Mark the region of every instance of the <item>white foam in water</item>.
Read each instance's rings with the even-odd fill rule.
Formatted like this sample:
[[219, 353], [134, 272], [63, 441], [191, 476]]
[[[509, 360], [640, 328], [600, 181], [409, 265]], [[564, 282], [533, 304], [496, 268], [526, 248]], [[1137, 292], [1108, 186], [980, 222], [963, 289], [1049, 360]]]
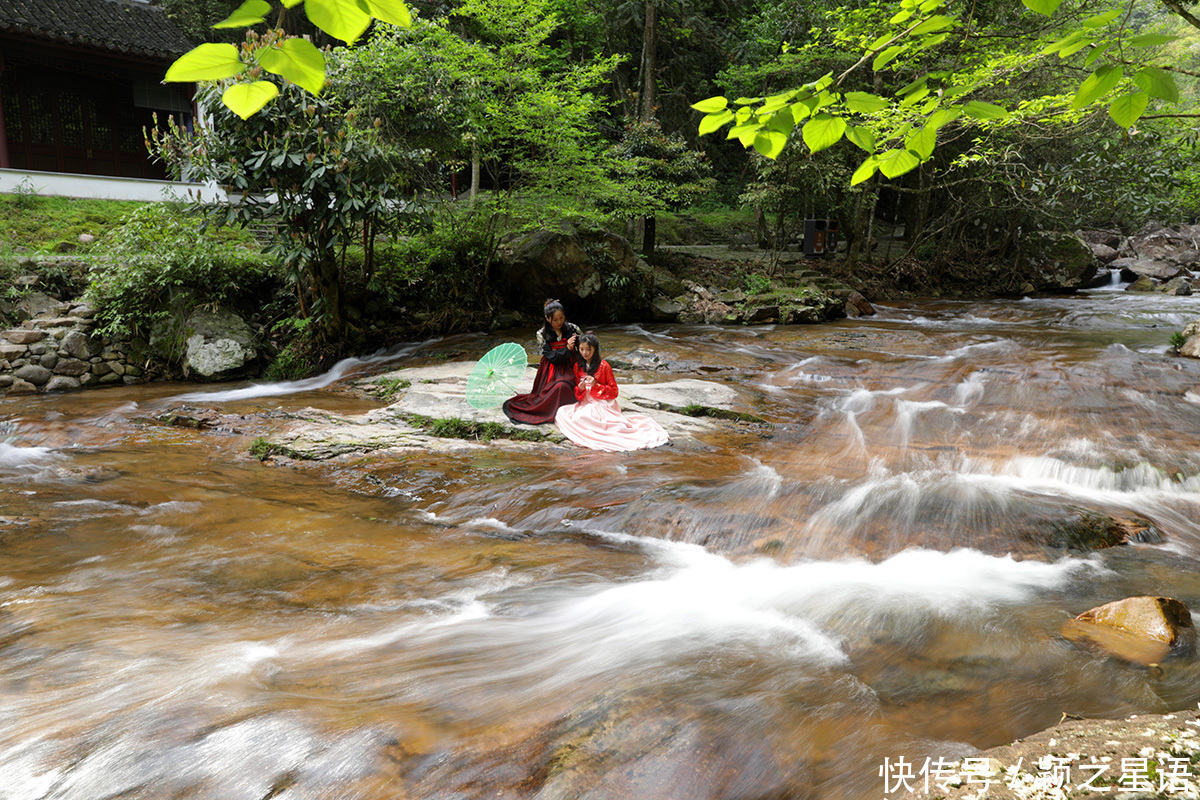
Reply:
[[0, 469], [16, 469], [41, 466], [63, 458], [49, 448], [37, 446], [33, 447], [25, 447], [15, 446], [6, 442], [0, 442]]
[[1200, 497], [1186, 497], [1197, 493], [1200, 477], [1194, 476], [1182, 481], [1174, 480], [1163, 472], [1145, 463], [1121, 470], [1076, 466], [1051, 457], [1022, 457], [1011, 460], [1001, 468], [997, 477], [1007, 479], [1019, 488], [1054, 494], [1063, 494], [1103, 499], [1123, 495], [1145, 495], [1147, 500], [1155, 496], [1173, 496], [1200, 501]]
[[986, 379], [984, 373], [976, 370], [956, 386], [955, 393], [957, 404], [964, 407], [982, 397], [985, 390]]
[[469, 526], [487, 528], [503, 531], [516, 531], [499, 519], [488, 517], [478, 517], [470, 520], [464, 525]]
[[337, 362], [332, 369], [321, 375], [301, 380], [264, 384], [253, 384], [247, 387], [224, 391], [187, 393], [170, 398], [165, 402], [200, 402], [205, 403], [226, 402], [272, 396], [280, 396], [325, 388], [341, 380], [358, 368], [370, 366], [407, 357], [433, 340], [407, 345], [396, 350], [380, 353], [367, 358], [347, 358]]

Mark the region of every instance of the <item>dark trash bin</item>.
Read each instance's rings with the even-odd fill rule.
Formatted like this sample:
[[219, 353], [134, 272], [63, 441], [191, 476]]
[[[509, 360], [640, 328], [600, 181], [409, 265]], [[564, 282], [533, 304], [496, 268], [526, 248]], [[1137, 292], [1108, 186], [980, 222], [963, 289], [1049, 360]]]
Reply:
[[823, 219], [805, 219], [803, 248], [804, 255], [812, 257], [824, 255], [826, 250], [827, 220]]

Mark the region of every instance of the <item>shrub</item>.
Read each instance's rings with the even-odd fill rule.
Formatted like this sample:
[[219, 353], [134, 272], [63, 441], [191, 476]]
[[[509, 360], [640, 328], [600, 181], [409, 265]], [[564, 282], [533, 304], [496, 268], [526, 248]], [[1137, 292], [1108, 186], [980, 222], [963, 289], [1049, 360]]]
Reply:
[[168, 315], [173, 300], [186, 294], [194, 304], [231, 305], [253, 300], [258, 308], [264, 295], [270, 295], [280, 279], [272, 262], [253, 247], [221, 232], [202, 232], [198, 221], [170, 204], [145, 205], [134, 211], [90, 253], [90, 283], [87, 294], [96, 307], [102, 333], [136, 333]]

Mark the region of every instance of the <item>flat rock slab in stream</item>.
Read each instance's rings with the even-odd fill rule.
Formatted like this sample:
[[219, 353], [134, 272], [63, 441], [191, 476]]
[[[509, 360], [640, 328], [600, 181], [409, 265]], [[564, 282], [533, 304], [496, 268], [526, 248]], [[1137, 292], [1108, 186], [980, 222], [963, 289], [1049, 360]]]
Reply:
[[[290, 428], [270, 436], [267, 452], [310, 461], [383, 450], [417, 450], [447, 452], [493, 447], [512, 449], [537, 449], [550, 444], [575, 449], [552, 425], [534, 426], [510, 423], [499, 407], [481, 410], [473, 407], [466, 401], [466, 382], [475, 362], [458, 362], [426, 367], [402, 369], [355, 382], [357, 387], [372, 393], [392, 395], [394, 403], [358, 416], [338, 417], [315, 411]], [[707, 417], [694, 417], [670, 411], [691, 405], [731, 411], [742, 401], [738, 391], [727, 384], [694, 379], [648, 384], [621, 383], [619, 403], [625, 411], [649, 415], [667, 431], [673, 446], [697, 449], [705, 447], [695, 437], [736, 427], [736, 423]], [[450, 438], [434, 435], [426, 429], [431, 420], [462, 420], [469, 436], [471, 422], [489, 429], [474, 438]], [[530, 367], [518, 392], [528, 392], [531, 387], [535, 371]]]

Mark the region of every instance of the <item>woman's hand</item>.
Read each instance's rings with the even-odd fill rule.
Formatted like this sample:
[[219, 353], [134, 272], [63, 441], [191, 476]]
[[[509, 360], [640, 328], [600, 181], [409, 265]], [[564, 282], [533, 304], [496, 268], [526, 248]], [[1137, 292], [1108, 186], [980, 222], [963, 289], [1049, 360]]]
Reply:
[[585, 390], [589, 390], [595, 385], [595, 381], [594, 377], [590, 376], [584, 376], [580, 383]]
[[573, 335], [568, 338], [567, 343], [567, 347], [572, 350], [576, 349], [576, 343], [577, 335]]

